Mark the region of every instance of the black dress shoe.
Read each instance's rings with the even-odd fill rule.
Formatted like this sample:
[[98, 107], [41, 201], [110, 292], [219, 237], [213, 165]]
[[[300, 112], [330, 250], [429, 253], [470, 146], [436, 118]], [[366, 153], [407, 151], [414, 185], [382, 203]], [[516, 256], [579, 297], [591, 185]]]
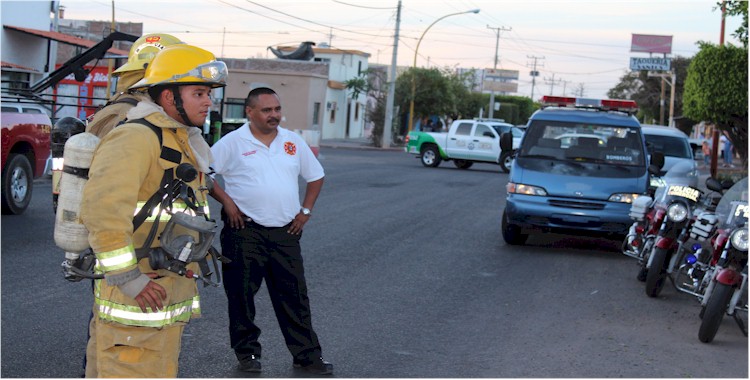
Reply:
[[261, 372], [261, 363], [258, 357], [251, 355], [245, 358], [244, 358], [239, 361], [239, 370], [245, 372]]
[[304, 363], [295, 359], [293, 363], [294, 367], [312, 374], [319, 375], [331, 375], [333, 372], [333, 364], [323, 360], [322, 357], [318, 359], [308, 363]]

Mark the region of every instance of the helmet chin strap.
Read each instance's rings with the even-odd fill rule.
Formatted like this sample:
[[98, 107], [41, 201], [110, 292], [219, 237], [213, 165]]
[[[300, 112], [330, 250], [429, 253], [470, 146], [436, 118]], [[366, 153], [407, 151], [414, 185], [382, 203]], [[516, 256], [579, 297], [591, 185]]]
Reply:
[[184, 124], [188, 126], [194, 126], [190, 120], [183, 106], [183, 103], [179, 92], [179, 88], [180, 87], [176, 86], [171, 88], [174, 98], [174, 104], [178, 112], [183, 120]]

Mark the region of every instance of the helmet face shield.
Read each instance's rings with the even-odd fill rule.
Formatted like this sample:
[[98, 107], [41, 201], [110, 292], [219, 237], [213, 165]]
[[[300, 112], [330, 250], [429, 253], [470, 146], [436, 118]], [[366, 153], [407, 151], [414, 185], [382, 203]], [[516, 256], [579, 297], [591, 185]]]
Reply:
[[165, 82], [184, 82], [183, 78], [197, 78], [196, 83], [205, 83], [210, 85], [213, 87], [218, 87], [225, 86], [228, 75], [228, 70], [226, 64], [221, 61], [214, 61], [208, 63], [202, 64], [187, 72], [182, 74], [177, 74]]

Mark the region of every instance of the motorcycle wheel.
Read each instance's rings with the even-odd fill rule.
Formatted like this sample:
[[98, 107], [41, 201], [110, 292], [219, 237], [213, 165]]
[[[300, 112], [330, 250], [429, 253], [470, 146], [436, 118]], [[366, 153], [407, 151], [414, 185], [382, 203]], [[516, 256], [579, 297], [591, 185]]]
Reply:
[[654, 247], [652, 253], [653, 257], [651, 268], [647, 268], [646, 281], [646, 294], [650, 297], [657, 297], [663, 288], [666, 280], [666, 268], [668, 256], [668, 250], [662, 248]]
[[734, 290], [731, 286], [725, 284], [717, 283], [710, 297], [705, 309], [699, 331], [699, 340], [704, 343], [708, 343], [712, 342], [720, 326], [727, 309]]

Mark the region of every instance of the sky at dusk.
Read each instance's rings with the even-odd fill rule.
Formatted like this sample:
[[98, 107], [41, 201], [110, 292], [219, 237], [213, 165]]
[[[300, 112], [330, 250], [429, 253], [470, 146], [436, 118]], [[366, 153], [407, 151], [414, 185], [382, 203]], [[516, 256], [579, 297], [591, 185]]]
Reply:
[[[650, 1], [624, 0], [591, 1], [527, 0], [402, 0], [397, 57], [399, 66], [413, 66], [418, 39], [425, 33], [416, 55], [418, 67], [461, 68], [494, 68], [496, 43], [498, 54], [497, 69], [519, 70], [518, 91], [515, 95], [531, 96], [533, 79], [529, 74], [534, 64], [539, 72], [533, 91], [535, 100], [545, 94], [570, 95], [577, 89], [587, 97], [603, 97], [629, 69], [629, 57], [648, 57], [647, 53], [630, 52], [632, 33], [673, 36], [672, 56], [693, 57], [698, 51], [697, 41], [719, 44], [722, 15], [715, 1], [697, 0]], [[369, 62], [390, 65], [392, 57], [398, 0], [311, 0], [307, 1], [223, 0], [144, 1], [140, 0], [90, 1], [62, 0], [66, 19], [112, 20], [113, 7], [117, 22], [140, 22], [144, 24], [144, 33], [170, 33], [184, 41], [210, 50], [219, 57], [236, 58], [276, 58], [267, 50], [268, 46], [295, 46], [304, 41], [329, 44], [334, 48], [359, 50], [370, 54]], [[742, 20], [737, 15], [726, 20], [725, 43], [740, 44], [732, 35]], [[479, 8], [479, 13], [462, 13]]]

